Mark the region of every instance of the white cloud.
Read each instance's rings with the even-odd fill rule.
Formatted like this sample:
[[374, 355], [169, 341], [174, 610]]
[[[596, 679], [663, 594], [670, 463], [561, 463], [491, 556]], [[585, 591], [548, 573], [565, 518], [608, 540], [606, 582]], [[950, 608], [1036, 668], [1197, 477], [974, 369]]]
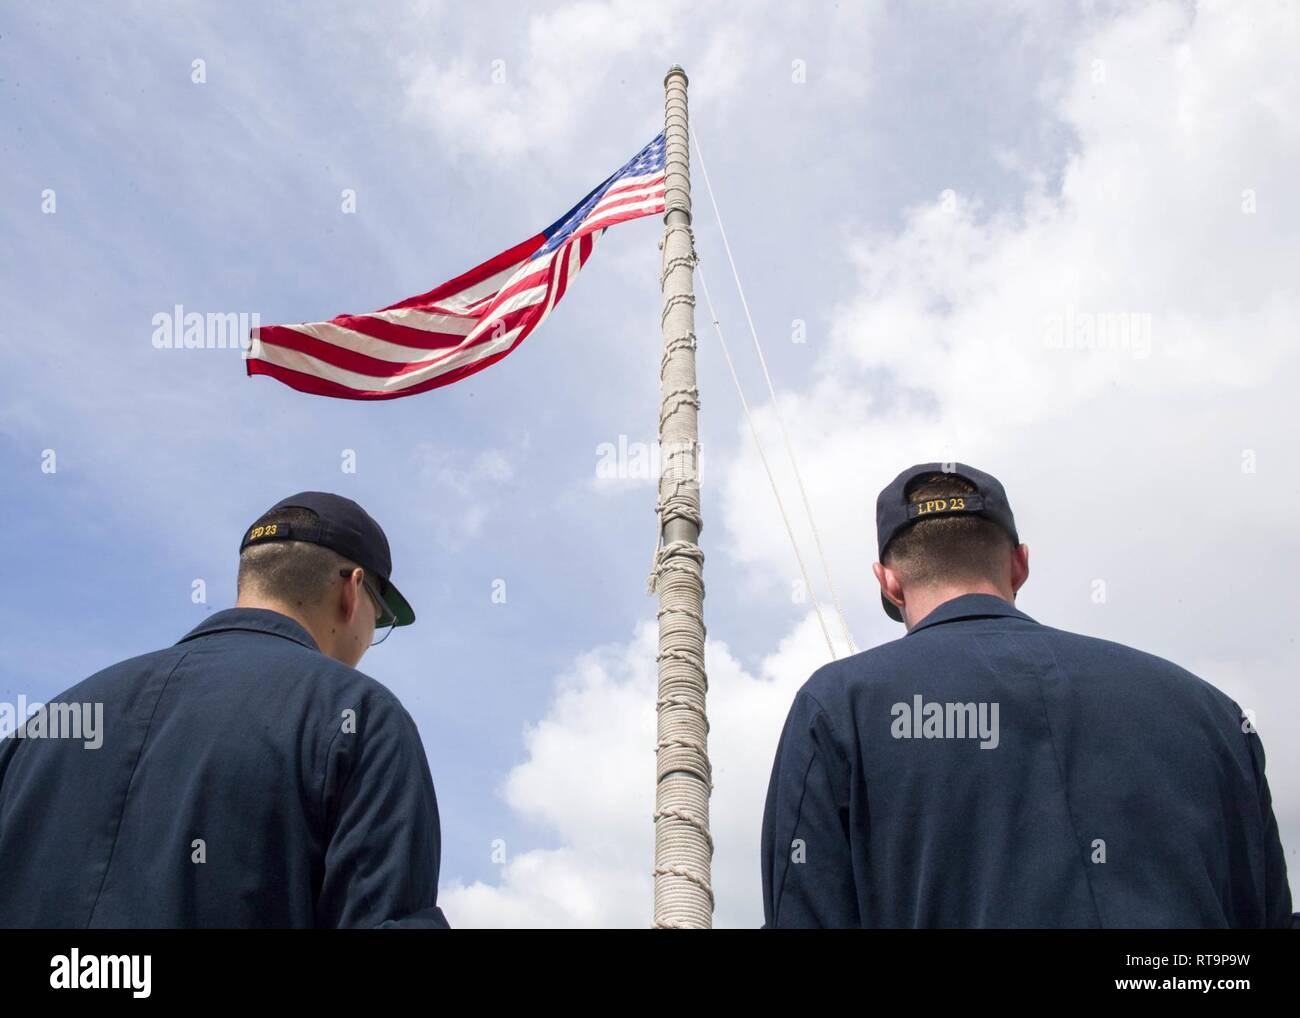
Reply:
[[[559, 841], [561, 847], [508, 853], [499, 884], [453, 882], [442, 889], [442, 902], [451, 922], [459, 926], [649, 926], [652, 907], [655, 712], [655, 629], [646, 622], [628, 644], [602, 648], [583, 655], [559, 681], [556, 696], [545, 717], [524, 734], [528, 760], [510, 772], [502, 793], [511, 809]], [[759, 874], [759, 828], [768, 775], [780, 730], [795, 690], [823, 658], [814, 620], [808, 618], [750, 675], [722, 642], [708, 642], [710, 750], [714, 773], [711, 824], [715, 845], [714, 883], [718, 926], [758, 926], [762, 921]]]
[[452, 58], [438, 55], [450, 49], [445, 44], [409, 50], [399, 58], [406, 84], [406, 113], [412, 122], [429, 126], [447, 150], [486, 162], [561, 158], [571, 164], [572, 145], [590, 146], [589, 124], [627, 122], [629, 108], [647, 111], [657, 77], [679, 62], [692, 76], [692, 109], [725, 115], [746, 91], [758, 94], [791, 81], [794, 61], [805, 63], [808, 80], [825, 84], [841, 98], [860, 98], [868, 89], [865, 65], [878, 12], [850, 4], [824, 8], [812, 19], [805, 10], [782, 4], [747, 5], [741, 18], [730, 8], [670, 0], [649, 4], [634, 0], [581, 0], [529, 14], [523, 18], [522, 44], [514, 45], [496, 29], [496, 14], [486, 11], [464, 31], [464, 43]]
[[527, 16], [524, 49], [516, 56], [498, 34], [489, 34], [453, 59], [437, 62], [408, 57], [408, 114], [432, 124], [443, 143], [455, 151], [470, 152], [487, 159], [515, 158], [535, 152], [563, 150], [603, 95], [592, 83], [607, 81], [632, 54], [663, 50], [685, 4], [676, 0], [663, 7], [622, 0], [607, 3], [575, 3]]
[[[1059, 112], [1082, 140], [1057, 197], [1029, 192], [1020, 215], [983, 216], [971, 200], [947, 212], [939, 201], [910, 211], [899, 234], [864, 239], [852, 251], [862, 277], [858, 293], [833, 313], [832, 342], [812, 391], [790, 399], [785, 410], [811, 460], [806, 468], [841, 549], [862, 544], [862, 523], [880, 485], [905, 464], [951, 454], [1000, 466], [1026, 511], [1049, 492], [1058, 497], [1066, 476], [1090, 468], [1086, 487], [1130, 494], [1107, 514], [1106, 526], [1132, 534], [1132, 508], [1178, 484], [1214, 477], [1235, 495], [1256, 480], [1238, 470], [1243, 446], [1264, 446], [1296, 423], [1284, 369], [1296, 363], [1293, 329], [1300, 303], [1290, 273], [1300, 216], [1285, 197], [1300, 155], [1300, 138], [1270, 96], [1300, 94], [1291, 54], [1297, 31], [1294, 14], [1279, 8], [1247, 35], [1232, 9], [1212, 7], [1188, 23], [1180, 5], [1145, 8], [1081, 41], [1073, 85]], [[752, 457], [736, 465], [726, 487], [726, 524], [737, 554], [776, 573], [789, 555], [772, 516], [754, 512], [765, 500]], [[1132, 312], [1149, 318], [1151, 349], [1049, 349], [1050, 330], [1065, 321]], [[1163, 518], [1162, 541], [1189, 545], [1204, 513], [1225, 529], [1241, 519], [1221, 494]], [[1237, 445], [1225, 461], [1208, 461], [1206, 445], [1227, 430]], [[1285, 532], [1286, 506], [1258, 504], [1252, 516]], [[1240, 194], [1249, 184], [1271, 211], [1243, 215]], [[1107, 85], [1090, 83], [1090, 58], [1106, 54]], [[1044, 522], [1074, 528], [1078, 520], [1058, 504]], [[1118, 462], [1125, 452], [1144, 446], [1157, 458]]]

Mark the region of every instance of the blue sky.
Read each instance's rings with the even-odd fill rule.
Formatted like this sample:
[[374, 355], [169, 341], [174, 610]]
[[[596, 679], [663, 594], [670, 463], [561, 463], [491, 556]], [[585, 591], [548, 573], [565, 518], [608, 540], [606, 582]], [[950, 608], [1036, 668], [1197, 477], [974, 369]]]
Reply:
[[[370, 310], [430, 288], [547, 225], [662, 128], [662, 73], [676, 61], [691, 75], [692, 114], [859, 645], [897, 637], [871, 592], [873, 494], [905, 464], [955, 455], [1002, 475], [1035, 558], [1022, 606], [1045, 622], [1130, 642], [1173, 658], [1258, 708], [1289, 859], [1300, 839], [1294, 680], [1297, 532], [1283, 509], [1296, 495], [1292, 257], [1300, 221], [1291, 185], [1297, 165], [1295, 15], [1277, 10], [1248, 23], [1218, 5], [949, 4], [722, 8], [606, 2], [543, 5], [394, 3], [367, 5], [221, 3], [9, 6], [0, 12], [1, 456], [7, 538], [0, 699], [47, 698], [110, 662], [169, 643], [231, 600], [240, 531], [282, 495], [312, 487], [354, 496], [384, 524], [419, 623], [369, 654], [362, 668], [395, 690], [421, 726], [443, 813], [445, 905], [453, 923], [645, 923], [649, 912], [653, 723], [645, 580], [655, 533], [651, 484], [596, 478], [600, 444], [654, 441], [658, 402], [658, 225], [650, 219], [613, 228], [555, 314], [506, 361], [455, 386], [373, 405], [313, 398], [245, 374], [235, 351], [155, 350], [149, 340], [158, 311], [257, 312], [268, 325]], [[757, 821], [772, 748], [792, 692], [827, 655], [807, 606], [790, 596], [795, 569], [721, 357], [699, 316], [710, 654], [720, 924], [758, 923]], [[1041, 323], [1064, 310], [1149, 315], [1152, 352], [1046, 350]], [[729, 340], [744, 353], [743, 321], [697, 172], [696, 237]], [[741, 367], [773, 454], [779, 448], [755, 363]], [[191, 603], [193, 580], [207, 582], [207, 605]], [[341, 212], [342, 190], [356, 191], [356, 214]], [[41, 473], [43, 450], [56, 451], [57, 473]], [[793, 320], [806, 322], [808, 342], [791, 343]]]

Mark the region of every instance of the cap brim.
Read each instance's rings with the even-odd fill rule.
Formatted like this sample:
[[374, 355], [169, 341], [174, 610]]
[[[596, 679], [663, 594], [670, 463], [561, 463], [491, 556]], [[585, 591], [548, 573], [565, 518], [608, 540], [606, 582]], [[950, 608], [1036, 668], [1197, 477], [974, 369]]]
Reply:
[[383, 599], [386, 605], [395, 617], [394, 627], [408, 626], [415, 621], [415, 614], [409, 603], [405, 598], [391, 582], [387, 582], [382, 594]]
[[892, 619], [897, 622], [903, 622], [904, 620], [900, 609], [892, 602], [882, 592], [881, 597], [882, 606], [886, 614]]

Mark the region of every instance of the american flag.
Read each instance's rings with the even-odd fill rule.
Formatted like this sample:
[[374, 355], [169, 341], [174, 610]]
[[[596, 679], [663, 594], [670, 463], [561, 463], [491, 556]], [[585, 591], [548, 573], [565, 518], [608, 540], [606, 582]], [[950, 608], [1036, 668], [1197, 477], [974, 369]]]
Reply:
[[348, 399], [388, 399], [411, 395], [455, 382], [507, 356], [545, 319], [594, 250], [595, 242], [610, 225], [665, 211], [665, 139], [662, 133], [548, 228], [432, 290], [368, 314], [339, 316], [326, 322], [259, 327], [246, 360], [248, 375], [265, 374], [303, 392]]

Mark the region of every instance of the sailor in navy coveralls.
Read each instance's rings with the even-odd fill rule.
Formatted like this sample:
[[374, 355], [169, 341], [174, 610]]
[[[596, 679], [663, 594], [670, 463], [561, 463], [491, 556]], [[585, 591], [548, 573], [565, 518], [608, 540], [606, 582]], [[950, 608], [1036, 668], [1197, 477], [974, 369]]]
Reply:
[[878, 498], [878, 575], [885, 611], [908, 626], [903, 638], [820, 668], [800, 690], [789, 713], [772, 771], [762, 830], [762, 883], [767, 927], [1283, 927], [1291, 925], [1291, 897], [1258, 734], [1232, 699], [1171, 662], [1124, 646], [1049, 628], [1016, 609], [1014, 595], [1028, 577], [1028, 559], [1000, 482], [971, 466], [931, 463], [905, 470]]
[[[0, 742], [0, 927], [370, 927], [382, 925], [447, 926], [436, 901], [441, 837], [435, 793], [419, 734], [411, 717], [390, 690], [355, 669], [366, 648], [415, 616], [392, 582], [387, 537], [359, 505], [336, 495], [308, 492], [283, 500], [248, 529], [241, 548], [237, 607], [216, 613], [174, 646], [109, 667], [59, 696], [57, 704], [103, 704], [102, 746], [69, 739], [13, 736]], [[57, 708], [48, 707], [18, 735], [37, 736]]]

